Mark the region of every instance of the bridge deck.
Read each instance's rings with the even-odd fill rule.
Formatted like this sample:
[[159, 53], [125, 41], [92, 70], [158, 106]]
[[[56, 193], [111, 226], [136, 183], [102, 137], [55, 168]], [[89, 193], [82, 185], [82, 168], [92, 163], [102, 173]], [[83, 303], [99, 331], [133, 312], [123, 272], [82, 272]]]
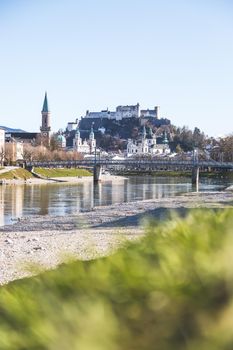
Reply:
[[202, 169], [210, 169], [208, 168], [217, 169], [222, 169], [233, 170], [233, 162], [227, 162], [205, 161], [194, 162], [192, 161], [162, 160], [137, 160], [128, 159], [124, 160], [89, 160], [67, 161], [62, 161], [40, 162], [27, 162], [25, 167], [46, 167], [50, 168], [65, 167], [88, 167], [92, 168], [97, 164], [107, 168], [111, 167], [132, 168], [138, 169], [139, 171], [147, 168], [151, 169], [162, 168], [167, 168], [176, 170], [179, 169], [191, 169], [195, 167], [198, 167]]

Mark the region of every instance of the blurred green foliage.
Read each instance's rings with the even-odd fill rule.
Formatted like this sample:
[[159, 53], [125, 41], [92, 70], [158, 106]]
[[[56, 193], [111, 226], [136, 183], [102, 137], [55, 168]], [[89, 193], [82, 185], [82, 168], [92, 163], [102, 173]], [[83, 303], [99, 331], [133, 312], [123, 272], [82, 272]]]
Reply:
[[56, 270], [43, 273], [39, 276], [12, 283], [0, 289], [0, 349], [19, 350], [41, 350], [45, 349], [58, 350], [142, 350], [146, 349], [173, 350], [229, 350], [233, 348], [233, 215], [232, 209], [214, 212], [205, 210], [190, 213], [184, 218], [175, 217], [160, 224], [152, 222], [146, 227], [147, 235], [139, 241], [127, 244], [112, 256], [91, 261], [80, 261], [62, 265]]

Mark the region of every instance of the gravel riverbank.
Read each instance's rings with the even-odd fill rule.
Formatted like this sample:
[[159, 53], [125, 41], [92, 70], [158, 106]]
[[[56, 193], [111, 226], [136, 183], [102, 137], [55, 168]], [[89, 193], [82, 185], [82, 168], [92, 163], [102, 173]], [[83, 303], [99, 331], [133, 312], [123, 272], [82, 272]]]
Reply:
[[22, 219], [13, 225], [0, 227], [0, 244], [1, 248], [0, 253], [0, 284], [4, 284], [12, 280], [31, 275], [36, 272], [28, 267], [34, 264], [46, 268], [53, 268], [70, 257], [85, 259], [89, 259], [108, 254], [115, 249], [126, 239], [128, 240], [137, 239], [143, 234], [142, 224], [144, 219], [149, 217], [160, 220], [167, 216], [171, 209], [183, 213], [190, 208], [224, 208], [233, 207], [233, 192], [227, 191], [225, 192], [199, 193], [191, 193], [170, 198], [118, 204], [104, 207], [96, 207], [92, 211], [79, 213], [76, 215], [68, 215], [64, 217], [40, 216], [34, 216]]

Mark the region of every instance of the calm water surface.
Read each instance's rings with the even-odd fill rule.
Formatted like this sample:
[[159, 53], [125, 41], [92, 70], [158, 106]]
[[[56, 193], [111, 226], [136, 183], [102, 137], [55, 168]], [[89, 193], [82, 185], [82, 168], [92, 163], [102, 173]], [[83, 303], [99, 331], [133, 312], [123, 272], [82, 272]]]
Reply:
[[[86, 210], [90, 209], [94, 206], [107, 205], [138, 200], [161, 198], [173, 196], [182, 193], [186, 193], [195, 190], [190, 183], [190, 178], [185, 178], [142, 176], [133, 176], [125, 180], [121, 180], [116, 182], [106, 182], [93, 186], [92, 181], [78, 184], [56, 184], [0, 186], [0, 198], [1, 202], [0, 213], [0, 225], [13, 223], [15, 219], [32, 215], [63, 215], [75, 213], [82, 210]], [[219, 180], [207, 179], [202, 179], [199, 189], [201, 191], [211, 191], [223, 189], [230, 184]]]

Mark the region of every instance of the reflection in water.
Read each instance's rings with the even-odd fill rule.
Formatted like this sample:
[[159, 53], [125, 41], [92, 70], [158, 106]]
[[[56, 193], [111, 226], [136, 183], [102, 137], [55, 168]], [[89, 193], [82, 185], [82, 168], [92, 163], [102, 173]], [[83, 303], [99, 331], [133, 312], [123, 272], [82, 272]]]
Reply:
[[[0, 198], [1, 202], [0, 209], [0, 225], [8, 224], [13, 219], [24, 216], [35, 215], [64, 215], [74, 213], [83, 210], [89, 210], [95, 206], [106, 205], [110, 205], [113, 203], [119, 203], [139, 200], [161, 198], [173, 196], [179, 193], [194, 191], [189, 178], [171, 178], [173, 177], [162, 178], [150, 176], [143, 177], [139, 176], [135, 176], [124, 180], [100, 183], [95, 185], [90, 181], [78, 184], [58, 184], [36, 185], [28, 185], [0, 186]], [[204, 179], [200, 185], [200, 191], [204, 191], [220, 189], [227, 184], [219, 183], [218, 180], [208, 179]]]
[[94, 183], [93, 186], [93, 202], [94, 206], [98, 206], [100, 202], [101, 203], [102, 202], [101, 197], [102, 199], [102, 184], [100, 183]]
[[40, 189], [40, 194], [39, 194], [41, 199], [39, 203], [39, 210], [38, 214], [41, 215], [47, 215], [49, 212], [49, 199], [50, 193], [47, 188], [47, 186], [41, 186]]
[[24, 195], [25, 194], [24, 190], [24, 186], [18, 186], [14, 185], [14, 186], [7, 187], [9, 186], [1, 186], [0, 191], [1, 204], [0, 205], [0, 225], [2, 226], [10, 219], [6, 220], [6, 216], [9, 218], [16, 218], [21, 217], [23, 213]]

